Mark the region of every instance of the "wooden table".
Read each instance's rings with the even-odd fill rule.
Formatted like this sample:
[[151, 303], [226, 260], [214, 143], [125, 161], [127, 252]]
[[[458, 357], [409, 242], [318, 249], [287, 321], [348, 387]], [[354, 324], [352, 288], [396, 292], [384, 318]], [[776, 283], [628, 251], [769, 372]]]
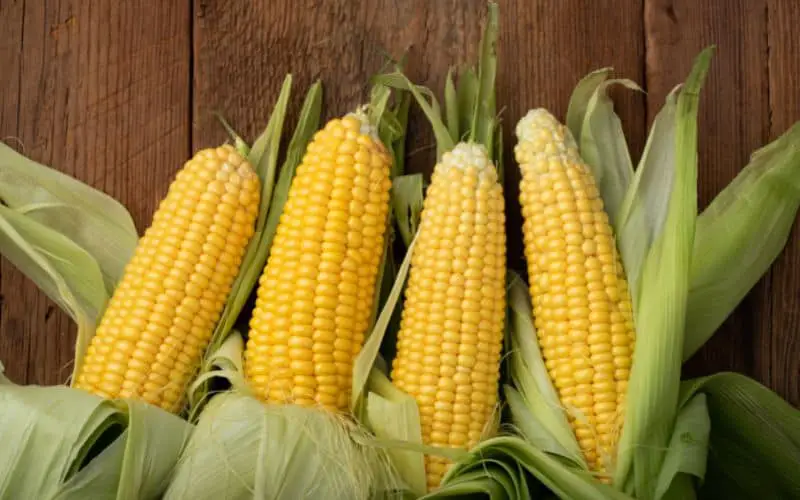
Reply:
[[[226, 138], [212, 113], [219, 110], [249, 140], [263, 127], [285, 73], [292, 72], [297, 83], [292, 111], [297, 111], [301, 90], [316, 77], [323, 78], [327, 116], [344, 112], [364, 100], [366, 78], [380, 68], [385, 52], [397, 56], [410, 46], [409, 76], [440, 91], [449, 64], [475, 60], [485, 8], [484, 0], [151, 0], [0, 0], [0, 136], [32, 158], [68, 173], [118, 198], [130, 209], [141, 232], [146, 227], [173, 174], [193, 151]], [[504, 111], [507, 154], [510, 158], [511, 126], [529, 107], [544, 105], [563, 116], [572, 87], [588, 71], [608, 65], [647, 88], [647, 95], [620, 92], [616, 97], [637, 161], [647, 129], [669, 90], [685, 78], [695, 53], [710, 43], [719, 46], [702, 99], [700, 125], [700, 203], [702, 207], [744, 167], [750, 153], [800, 119], [800, 33], [800, 1], [790, 0], [502, 0], [498, 100]], [[687, 364], [687, 375], [733, 370], [754, 376], [796, 405], [800, 403], [800, 231], [795, 231], [784, 254], [708, 345]], [[51, 385], [66, 380], [73, 352], [74, 328], [71, 321], [5, 260], [0, 266], [0, 357], [13, 381]], [[418, 112], [413, 115], [410, 169], [429, 172], [432, 164], [431, 135]], [[515, 166], [509, 163], [509, 264], [522, 267]]]

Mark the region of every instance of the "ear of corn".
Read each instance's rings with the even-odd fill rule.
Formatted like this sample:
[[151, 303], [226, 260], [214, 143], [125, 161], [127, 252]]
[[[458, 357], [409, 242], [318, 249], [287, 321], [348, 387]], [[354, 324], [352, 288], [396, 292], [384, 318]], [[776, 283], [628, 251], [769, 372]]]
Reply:
[[630, 296], [610, 223], [590, 170], [580, 157], [569, 130], [544, 109], [530, 111], [519, 123], [516, 131], [519, 141], [515, 148], [515, 157], [521, 168], [520, 199], [524, 220], [523, 234], [536, 329], [545, 363], [590, 469], [603, 472], [609, 469], [621, 427], [635, 335]]
[[410, 91], [430, 122], [436, 139], [438, 159], [424, 201], [411, 259], [391, 378], [396, 387], [412, 396], [418, 404], [422, 444], [443, 450], [441, 454], [425, 454], [425, 472], [428, 491], [439, 488], [452, 463], [447, 449], [470, 449], [496, 431], [500, 357], [505, 329], [506, 297], [506, 245], [504, 196], [494, 159], [501, 157], [498, 146], [500, 134], [495, 104], [496, 50], [499, 27], [498, 5], [489, 1], [477, 71], [468, 69], [459, 75], [457, 87], [449, 73], [446, 85], [444, 118], [431, 90], [415, 86], [401, 71], [387, 75], [380, 81]]
[[137, 398], [175, 413], [181, 408], [187, 384], [198, 366], [226, 300], [248, 242], [251, 237], [259, 203], [260, 183], [250, 164], [229, 145], [200, 151], [179, 172], [130, 260], [99, 324], [74, 385], [107, 398]]
[[[397, 354], [393, 362], [392, 379], [397, 387], [415, 397], [419, 407], [424, 443], [437, 447], [470, 448], [480, 440], [496, 409], [500, 359], [505, 319], [505, 231], [504, 200], [495, 169], [481, 145], [461, 143], [445, 155], [436, 166], [426, 195], [409, 275], [397, 344]], [[448, 466], [448, 461], [442, 457], [426, 456], [428, 488], [437, 488]]]
[[270, 403], [292, 403], [304, 406], [319, 406], [332, 410], [345, 410], [350, 402], [353, 361], [361, 349], [371, 315], [376, 279], [383, 250], [389, 201], [391, 158], [362, 113], [358, 112], [329, 122], [316, 134], [296, 171], [265, 269], [260, 279], [245, 355], [245, 376], [258, 397]]

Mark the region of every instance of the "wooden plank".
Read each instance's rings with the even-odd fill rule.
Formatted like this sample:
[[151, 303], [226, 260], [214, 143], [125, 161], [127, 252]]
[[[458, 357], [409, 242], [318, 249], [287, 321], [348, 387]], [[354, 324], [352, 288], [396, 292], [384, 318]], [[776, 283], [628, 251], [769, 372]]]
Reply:
[[[354, 1], [280, 0], [247, 5], [216, 0], [195, 1], [195, 111], [194, 148], [211, 145], [225, 139], [224, 133], [212, 118], [211, 111], [222, 111], [239, 131], [251, 140], [258, 132], [272, 106], [285, 72], [292, 71], [299, 90], [317, 76], [323, 78], [327, 116], [346, 112], [365, 98], [367, 78], [381, 67], [383, 51], [397, 57], [410, 47], [407, 75], [441, 94], [449, 65], [476, 61], [486, 6], [484, 0], [411, 1], [381, 0], [367, 3]], [[500, 0], [501, 28], [498, 79], [498, 99], [504, 109], [505, 158], [512, 158], [513, 124], [528, 107], [544, 105], [563, 115], [573, 85], [589, 71], [603, 65], [614, 65], [620, 74], [638, 80], [643, 73], [643, 33], [640, 0], [585, 2], [525, 2]], [[410, 171], [431, 171], [433, 159], [432, 136], [420, 113], [414, 110], [409, 133]], [[516, 186], [519, 176], [512, 162], [507, 160], [509, 251], [510, 265], [521, 268], [522, 250]], [[643, 122], [633, 108], [643, 99], [628, 92], [621, 101], [621, 113], [631, 133], [633, 150], [641, 150]], [[599, 16], [609, 22], [595, 22]]]
[[[513, 161], [514, 127], [517, 120], [531, 108], [544, 106], [563, 120], [571, 92], [580, 79], [593, 70], [612, 65], [616, 77], [629, 78], [641, 84], [644, 76], [644, 36], [642, 14], [643, 0], [601, 0], [590, 2], [575, 0], [554, 2], [546, 0], [510, 1], [500, 2], [503, 29], [500, 41], [501, 63], [498, 72], [498, 104], [503, 108], [506, 169], [507, 224], [509, 241], [508, 264], [515, 269], [524, 269], [521, 229], [522, 222], [518, 202], [519, 171]], [[644, 142], [644, 98], [642, 94], [616, 88], [613, 93], [634, 160], [638, 161]]]
[[[0, 67], [4, 68], [4, 77], [0, 79], [0, 140], [15, 148], [19, 148], [18, 139], [19, 91], [23, 32], [24, 0], [0, 0], [0, 31], [3, 35], [0, 39]], [[22, 305], [22, 301], [12, 299], [16, 295], [9, 295], [7, 299], [2, 282], [9, 282], [8, 291], [13, 290], [13, 267], [3, 257], [0, 261], [0, 333], [0, 360], [4, 365], [6, 375], [18, 383], [26, 383], [28, 360], [30, 347], [29, 336], [14, 324], [15, 315], [10, 311]]]
[[[223, 113], [238, 131], [251, 141], [261, 130], [266, 122], [286, 73], [292, 72], [294, 80], [293, 110], [298, 108], [305, 88], [316, 78], [322, 78], [324, 88], [325, 116], [330, 117], [346, 113], [367, 99], [368, 78], [380, 70], [387, 54], [397, 58], [410, 48], [406, 70], [409, 77], [420, 83], [441, 91], [448, 65], [476, 58], [485, 3], [480, 0], [442, 0], [438, 2], [382, 0], [363, 2], [352, 0], [280, 0], [250, 3], [215, 0], [196, 0], [195, 5], [194, 123], [193, 146], [198, 148], [216, 144], [226, 138], [212, 114], [215, 110]], [[421, 118], [416, 111], [411, 139], [412, 149], [422, 148], [417, 139], [427, 142], [427, 150], [432, 146], [430, 137], [421, 138], [418, 134]], [[429, 160], [434, 157], [417, 155], [412, 158], [413, 169], [430, 169]]]
[[[731, 181], [747, 162], [751, 151], [765, 143], [768, 131], [766, 16], [766, 0], [645, 0], [645, 26], [647, 34], [647, 69], [648, 115], [650, 122], [662, 106], [669, 91], [686, 78], [696, 53], [712, 43], [717, 46], [708, 80], [702, 94], [699, 123], [699, 209], [705, 207], [718, 192]], [[710, 341], [687, 365], [686, 374], [695, 375], [729, 370], [753, 374], [752, 344], [754, 338], [768, 338], [770, 334], [770, 295], [769, 280], [767, 276], [757, 286]]]
[[[800, 232], [797, 222], [785, 251], [774, 265], [772, 275], [773, 305], [771, 313], [772, 325], [772, 336], [760, 338], [754, 347], [757, 358], [756, 369], [757, 375], [793, 405], [800, 406], [800, 311]], [[769, 92], [771, 117], [770, 138], [776, 138], [800, 119], [800, 97], [797, 92], [800, 72], [800, 63], [797, 56], [800, 51], [800, 36], [797, 32], [797, 24], [800, 19], [800, 3], [793, 0], [770, 0], [768, 8], [769, 70], [770, 80]]]
[[[139, 227], [144, 227], [167, 188], [172, 175], [187, 158], [189, 143], [190, 6], [188, 2], [113, 1], [81, 2], [67, 0], [44, 2], [30, 0], [25, 3], [21, 69], [18, 133], [26, 155], [45, 164], [53, 166], [106, 192], [120, 200], [128, 207]], [[70, 373], [74, 344], [74, 328], [69, 319], [17, 272], [5, 268], [1, 290], [7, 302], [0, 338], [10, 335], [29, 337], [31, 351], [27, 379], [28, 383], [49, 384], [64, 382]]]

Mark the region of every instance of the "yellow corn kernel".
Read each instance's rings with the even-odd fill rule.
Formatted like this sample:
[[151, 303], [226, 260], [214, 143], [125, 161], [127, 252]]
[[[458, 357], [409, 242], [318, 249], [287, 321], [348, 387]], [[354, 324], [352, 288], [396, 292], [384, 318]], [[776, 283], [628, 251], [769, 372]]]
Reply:
[[[179, 171], [154, 216], [152, 224], [141, 239], [97, 328], [74, 384], [78, 388], [109, 398], [137, 398], [172, 412], [180, 411], [188, 379], [197, 368], [220, 314], [254, 229], [260, 194], [260, 182], [250, 164], [228, 144], [217, 148], [201, 150]], [[225, 213], [237, 214], [240, 222], [236, 224]], [[229, 262], [230, 266], [217, 266], [221, 260]]]
[[360, 351], [371, 314], [376, 279], [383, 252], [389, 201], [391, 158], [384, 146], [367, 127], [365, 115], [358, 113], [328, 122], [313, 138], [293, 180], [267, 264], [260, 280], [245, 353], [245, 375], [259, 398], [272, 403], [291, 403], [308, 406], [318, 405], [331, 410], [344, 410], [349, 406], [353, 360]]
[[[532, 301], [538, 336], [546, 364], [588, 463], [594, 471], [608, 471], [616, 451], [616, 443], [621, 431], [622, 411], [633, 347], [634, 333], [628, 288], [609, 222], [591, 172], [581, 158], [569, 130], [544, 109], [536, 109], [529, 112], [517, 125], [516, 133], [519, 141], [515, 148], [515, 156], [521, 170], [520, 197], [524, 220], [523, 227]], [[548, 346], [566, 346], [564, 350]], [[556, 290], [555, 283], [565, 283]]]
[[[482, 146], [462, 143], [446, 154], [435, 167], [425, 200], [411, 264], [398, 336], [397, 353], [392, 365], [392, 378], [397, 387], [415, 397], [419, 406], [424, 444], [440, 447], [472, 448], [484, 434], [496, 409], [500, 359], [505, 317], [505, 222], [503, 193], [494, 167]], [[444, 458], [428, 456], [425, 461], [429, 489], [437, 488], [450, 463]]]

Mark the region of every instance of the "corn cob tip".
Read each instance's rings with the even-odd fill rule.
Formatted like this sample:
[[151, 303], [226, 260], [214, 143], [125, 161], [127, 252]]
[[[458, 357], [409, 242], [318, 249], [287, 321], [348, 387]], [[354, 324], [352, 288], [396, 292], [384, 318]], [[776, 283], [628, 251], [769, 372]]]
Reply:
[[477, 173], [482, 175], [486, 172], [496, 172], [493, 164], [488, 154], [487, 150], [483, 145], [476, 143], [466, 143], [462, 142], [457, 144], [453, 149], [443, 154], [442, 158], [437, 167], [444, 170], [457, 169], [465, 171], [471, 168], [475, 169]]
[[560, 154], [571, 155], [577, 154], [577, 145], [569, 129], [561, 123], [554, 115], [544, 108], [536, 108], [529, 111], [517, 124], [515, 133], [520, 143], [531, 149], [530, 153], [544, 153], [550, 155]]
[[377, 127], [371, 123], [366, 112], [367, 108], [367, 105], [363, 105], [358, 107], [355, 111], [348, 113], [344, 118], [350, 117], [354, 118], [360, 122], [360, 127], [359, 131], [361, 134], [368, 135], [374, 139], [378, 139]]

